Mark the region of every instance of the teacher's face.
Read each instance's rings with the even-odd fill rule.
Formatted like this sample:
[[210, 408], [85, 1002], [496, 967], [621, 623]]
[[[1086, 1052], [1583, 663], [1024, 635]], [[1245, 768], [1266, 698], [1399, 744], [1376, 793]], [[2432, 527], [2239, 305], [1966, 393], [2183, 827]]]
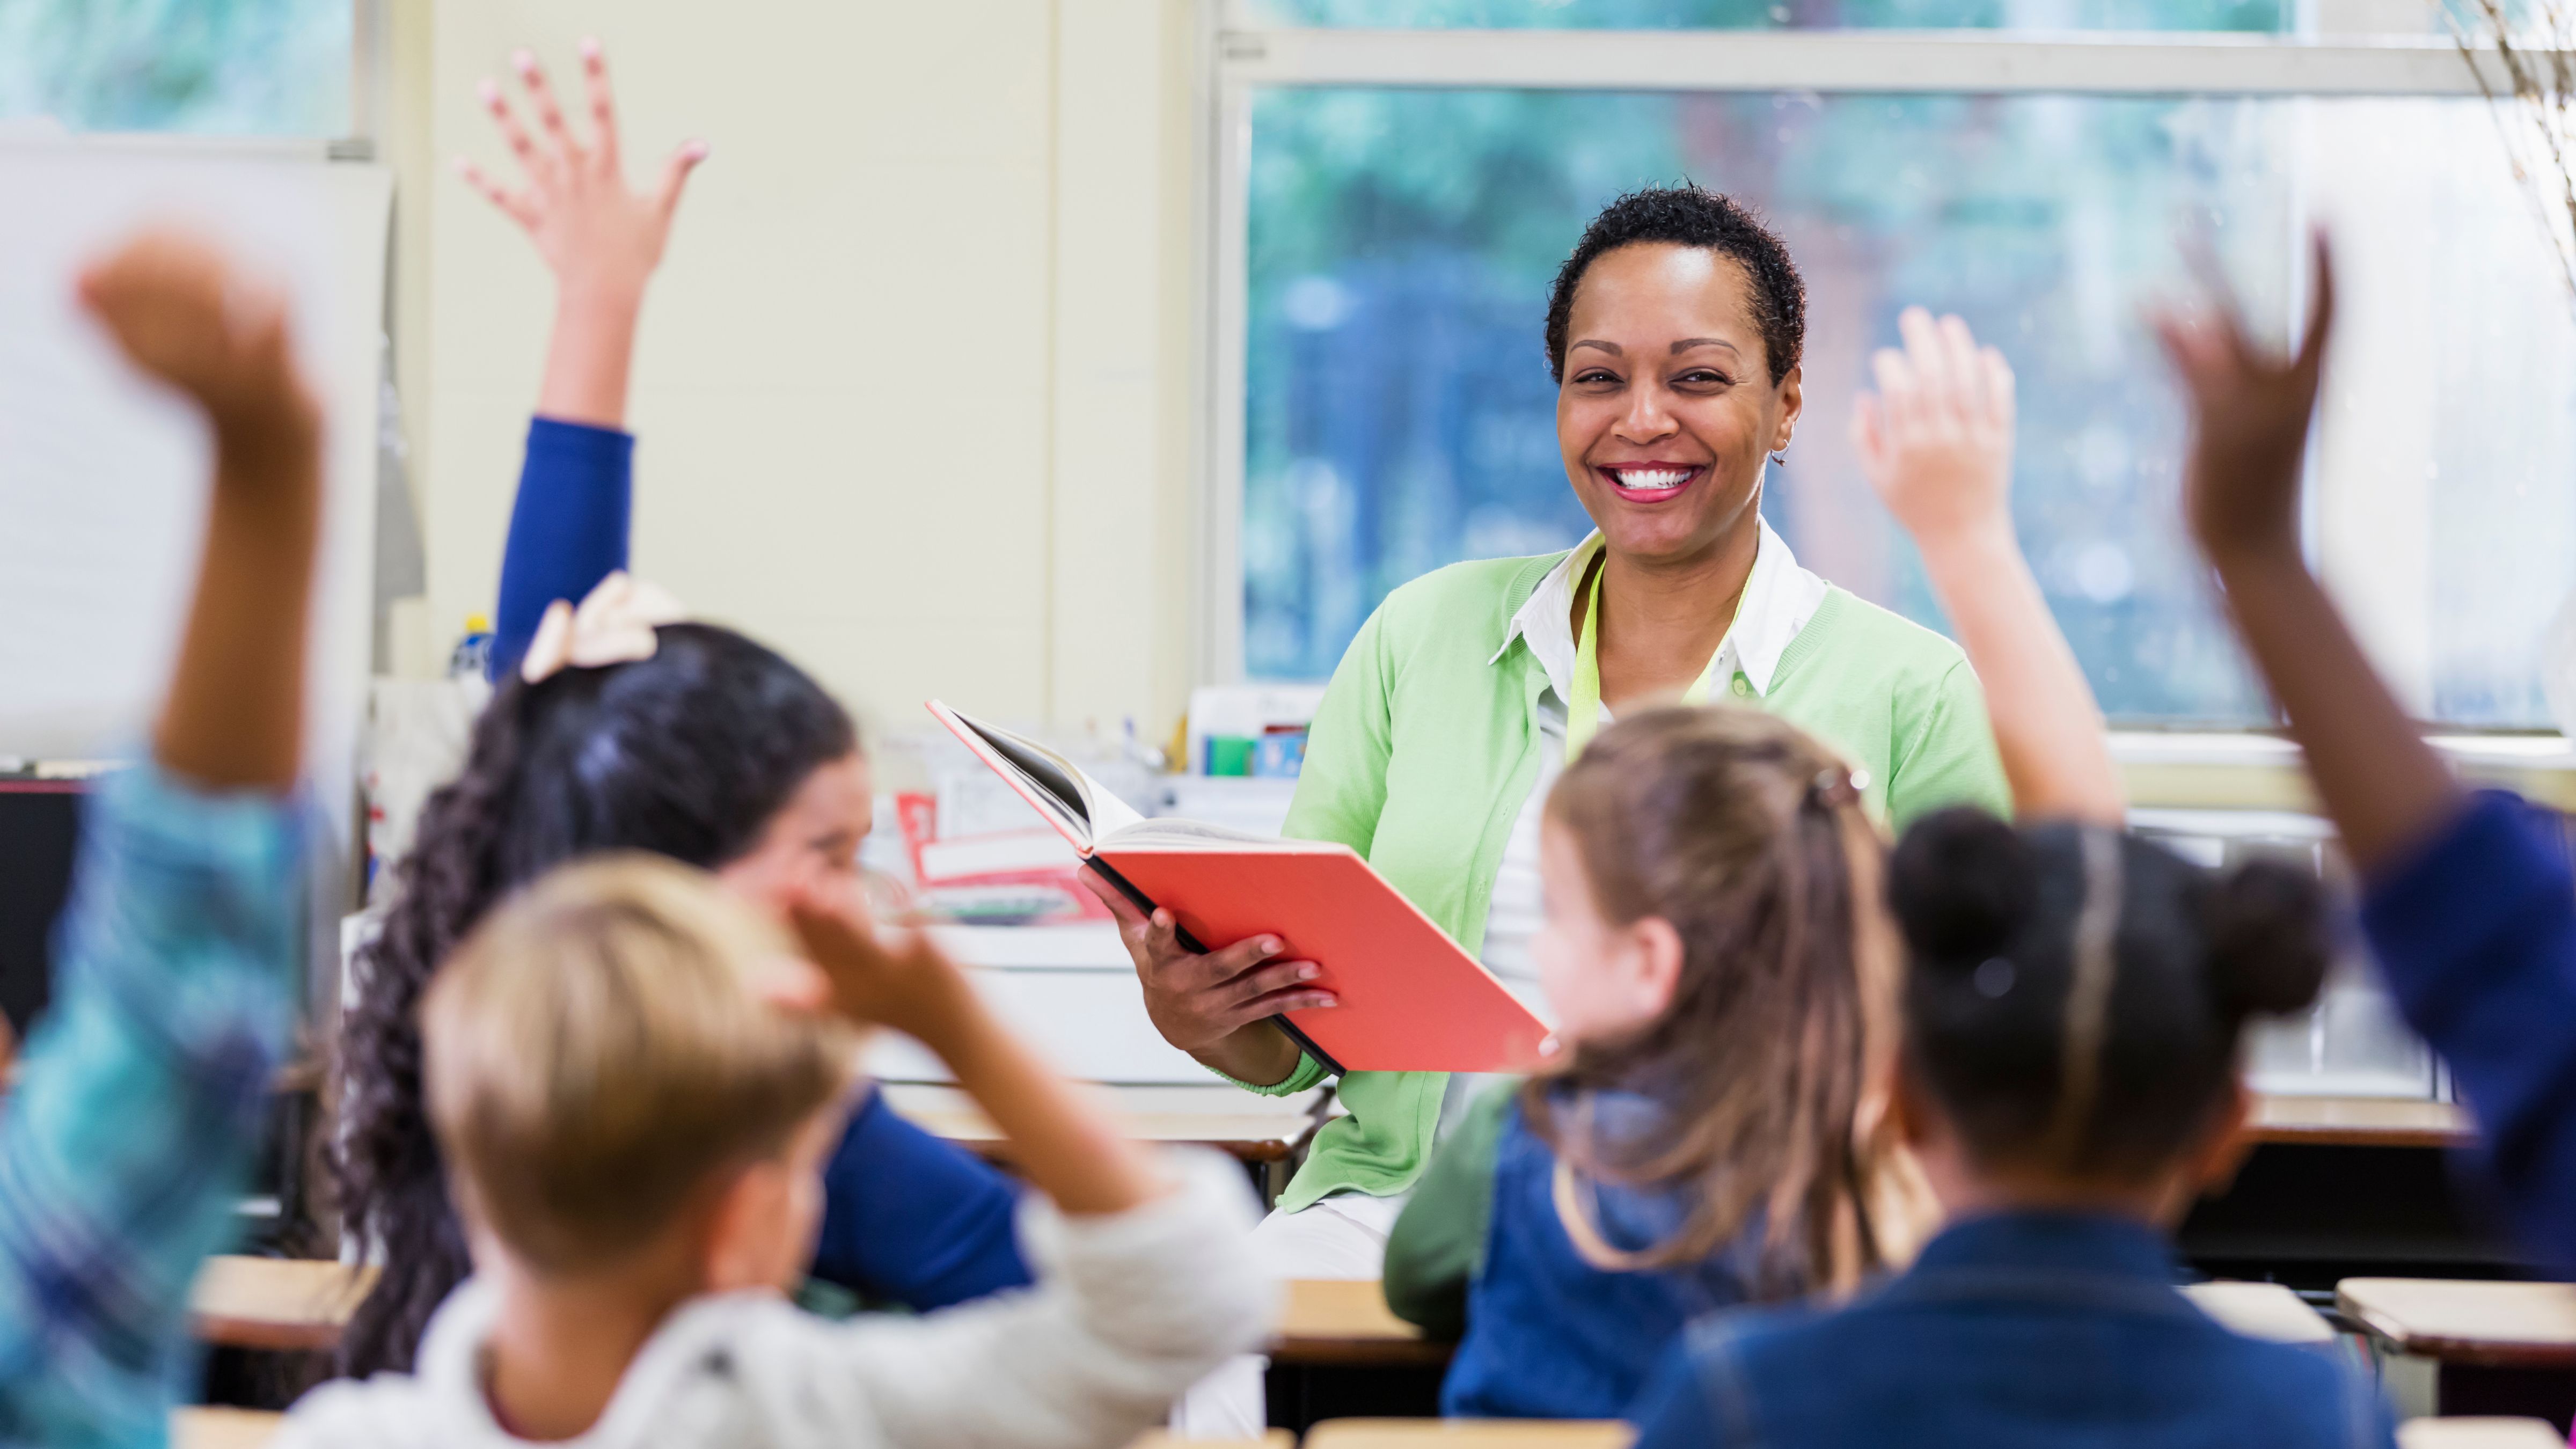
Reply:
[[1581, 277], [1570, 310], [1556, 422], [1565, 469], [1580, 501], [1613, 551], [1643, 560], [1688, 560], [1711, 551], [1755, 519], [1763, 457], [1787, 446], [1801, 407], [1801, 377], [1794, 367], [1775, 387], [1751, 304], [1750, 278], [1738, 262], [1710, 250], [1651, 242], [1619, 248], [1598, 257]]

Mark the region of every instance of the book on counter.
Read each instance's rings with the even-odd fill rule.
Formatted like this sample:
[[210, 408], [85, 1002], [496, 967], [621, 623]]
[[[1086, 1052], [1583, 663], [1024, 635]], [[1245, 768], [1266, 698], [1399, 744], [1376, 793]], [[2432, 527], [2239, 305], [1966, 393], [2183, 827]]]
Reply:
[[1014, 732], [968, 717], [935, 700], [927, 706], [941, 724], [1016, 790], [1098, 875], [1143, 911], [1170, 910], [1189, 949], [1213, 950], [1265, 933], [1285, 943], [1277, 959], [1314, 961], [1322, 970], [1314, 985], [1335, 992], [1338, 1006], [1283, 1014], [1273, 1020], [1328, 1071], [1528, 1071], [1554, 1049], [1546, 1026], [1460, 946], [1346, 845], [1256, 835], [1187, 819], [1144, 817], [1056, 752]]

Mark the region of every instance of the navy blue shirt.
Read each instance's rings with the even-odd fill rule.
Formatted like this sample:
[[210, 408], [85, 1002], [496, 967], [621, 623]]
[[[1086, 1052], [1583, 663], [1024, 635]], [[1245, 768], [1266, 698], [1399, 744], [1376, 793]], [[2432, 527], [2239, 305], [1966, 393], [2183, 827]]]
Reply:
[[[1740, 1248], [1688, 1266], [1634, 1271], [1594, 1264], [1577, 1249], [1555, 1204], [1558, 1156], [1529, 1131], [1516, 1099], [1505, 1110], [1495, 1150], [1490, 1222], [1481, 1268], [1468, 1287], [1467, 1327], [1442, 1386], [1441, 1411], [1451, 1417], [1582, 1419], [1617, 1418], [1691, 1319], [1747, 1300], [1748, 1265], [1739, 1264]], [[1595, 1231], [1617, 1253], [1637, 1252], [1672, 1238], [1693, 1206], [1694, 1195], [1585, 1184], [1576, 1193]], [[1637, 1098], [1614, 1098], [1597, 1105], [1599, 1130], [1619, 1132], [1625, 1115], [1642, 1131], [1658, 1109]]]
[[2175, 1289], [2176, 1263], [2164, 1238], [2138, 1222], [2106, 1216], [2029, 1213], [1976, 1218], [1951, 1226], [1926, 1247], [1914, 1267], [1842, 1309], [1743, 1310], [1698, 1323], [1633, 1407], [1642, 1449], [1751, 1445], [2012, 1449], [2016, 1446], [2169, 1449], [2226, 1444], [2285, 1449], [2386, 1449], [2394, 1444], [2392, 1419], [2372, 1388], [2324, 1351], [2245, 1339], [2214, 1323]]
[[[871, 1090], [825, 1169], [826, 1209], [812, 1273], [873, 1298], [927, 1311], [1032, 1282], [1014, 1233], [1017, 1192], [1011, 1181], [979, 1159], [902, 1118]], [[605, 575], [627, 565], [631, 516], [633, 438], [625, 432], [539, 418], [533, 420], [501, 572], [492, 663], [496, 677], [523, 656], [548, 605], [559, 598], [579, 602]]]
[[2369, 886], [2364, 901], [2363, 926], [2407, 1021], [2446, 1059], [2481, 1128], [2482, 1153], [2526, 1247], [2559, 1271], [2576, 1270], [2576, 880], [2572, 880], [2562, 818], [2506, 793], [2477, 794], [2462, 813]]

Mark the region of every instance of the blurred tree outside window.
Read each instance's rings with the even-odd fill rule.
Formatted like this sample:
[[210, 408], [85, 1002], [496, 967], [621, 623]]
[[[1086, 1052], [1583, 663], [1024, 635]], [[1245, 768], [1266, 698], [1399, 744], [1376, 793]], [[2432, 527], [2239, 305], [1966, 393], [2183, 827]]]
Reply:
[[350, 130], [354, 7], [352, 0], [0, 0], [0, 125], [49, 118], [74, 131], [338, 137]]

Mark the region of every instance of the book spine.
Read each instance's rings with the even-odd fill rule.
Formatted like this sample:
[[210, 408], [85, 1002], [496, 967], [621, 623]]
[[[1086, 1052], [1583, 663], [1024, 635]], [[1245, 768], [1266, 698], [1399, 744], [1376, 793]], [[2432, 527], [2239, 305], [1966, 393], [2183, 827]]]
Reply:
[[[1117, 890], [1142, 912], [1149, 916], [1158, 908], [1157, 903], [1136, 887], [1105, 860], [1094, 854], [1086, 859], [1085, 865]], [[1282, 1013], [1271, 1018], [1271, 1023], [1332, 1076], [1345, 1075], [1345, 1068]], [[1208, 948], [1183, 927], [1176, 927], [1177, 944], [1192, 953], [1207, 954]]]

